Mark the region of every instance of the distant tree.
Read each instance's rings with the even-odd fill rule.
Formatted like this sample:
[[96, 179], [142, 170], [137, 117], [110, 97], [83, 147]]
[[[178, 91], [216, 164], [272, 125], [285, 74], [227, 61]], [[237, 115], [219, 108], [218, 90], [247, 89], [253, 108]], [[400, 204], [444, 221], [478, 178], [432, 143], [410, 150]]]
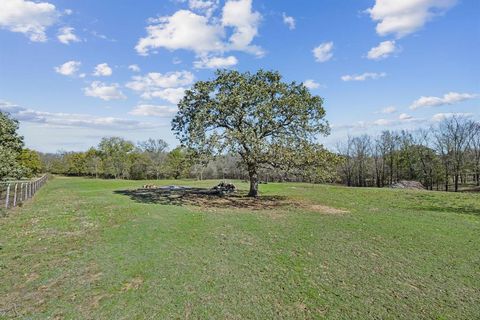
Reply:
[[165, 160], [166, 155], [166, 151], [168, 147], [168, 145], [164, 140], [160, 139], [151, 139], [138, 143], [138, 146], [141, 151], [147, 154], [151, 161], [149, 165], [146, 169], [148, 172], [154, 175], [156, 179], [159, 179], [162, 171], [162, 166]]
[[359, 186], [366, 187], [367, 183], [368, 169], [369, 169], [368, 164], [370, 158], [371, 150], [371, 138], [367, 135], [361, 135], [363, 136], [356, 137], [352, 139], [353, 147], [353, 156], [355, 161], [356, 175], [356, 185]]
[[353, 138], [349, 136], [345, 143], [338, 143], [336, 148], [337, 152], [341, 159], [339, 166], [340, 175], [343, 177], [344, 181], [347, 186], [353, 186], [354, 168], [355, 164], [353, 150]]
[[31, 175], [36, 175], [42, 171], [42, 163], [39, 155], [36, 151], [29, 149], [23, 149], [20, 153], [18, 160], [21, 166], [25, 168], [25, 175], [29, 177], [33, 176]]
[[185, 149], [181, 147], [177, 147], [170, 152], [168, 154], [163, 168], [164, 172], [168, 177], [172, 177], [176, 179], [187, 176], [190, 170], [191, 166], [190, 159]]
[[123, 139], [119, 137], [106, 137], [101, 140], [98, 149], [102, 159], [104, 174], [112, 176], [116, 179], [119, 178], [128, 178], [130, 166], [131, 164], [130, 160], [129, 155], [134, 149], [134, 144], [131, 142]]
[[459, 179], [465, 164], [465, 156], [471, 140], [471, 134], [475, 131], [471, 129], [474, 127], [475, 123], [461, 116], [453, 116], [442, 121], [439, 126], [435, 136], [436, 138], [436, 146], [442, 156], [443, 163], [444, 163], [446, 179], [446, 191], [448, 191], [448, 177], [450, 173], [453, 175], [454, 187], [454, 191], [457, 192], [459, 184]]
[[130, 169], [129, 172], [129, 179], [140, 180], [148, 179], [150, 170], [153, 166], [152, 159], [149, 154], [142, 152], [133, 152], [129, 154]]
[[480, 187], [480, 122], [479, 122], [472, 124], [471, 129], [472, 130], [471, 135], [471, 139], [470, 144], [472, 152], [473, 168], [475, 176], [476, 185]]
[[433, 190], [434, 181], [438, 181], [437, 177], [438, 177], [440, 170], [441, 164], [438, 157], [435, 152], [435, 151], [430, 145], [432, 130], [420, 129], [414, 133], [416, 149], [416, 153], [418, 158], [420, 171], [420, 176], [424, 178], [422, 178], [424, 186], [428, 189]]
[[70, 152], [64, 154], [64, 160], [66, 163], [66, 170], [65, 174], [69, 175], [78, 176], [83, 176], [87, 174], [87, 163], [85, 153], [81, 152]]
[[87, 174], [91, 176], [95, 176], [95, 178], [98, 178], [101, 173], [101, 168], [102, 162], [101, 155], [99, 151], [92, 147], [85, 153], [86, 170]]
[[415, 166], [418, 159], [418, 154], [415, 149], [415, 143], [412, 135], [409, 131], [402, 130], [398, 136], [399, 149], [398, 154], [398, 165], [397, 169], [401, 172], [398, 173], [409, 180], [417, 180]]
[[24, 172], [24, 169], [18, 160], [23, 147], [23, 137], [19, 136], [17, 132], [18, 128], [19, 128], [18, 121], [10, 118], [8, 114], [0, 112], [0, 180], [3, 180], [7, 178], [21, 178]]
[[[325, 112], [320, 97], [311, 95], [308, 89], [302, 84], [282, 82], [280, 73], [260, 70], [256, 74], [225, 71], [216, 71], [216, 79], [209, 81], [199, 81], [188, 91], [178, 105], [179, 110], [172, 122], [173, 129], [182, 144], [198, 153], [210, 153], [217, 155], [226, 152], [239, 155], [249, 175], [250, 187], [248, 195], [254, 197], [258, 195], [259, 169], [273, 161], [280, 162], [287, 159], [272, 152], [273, 147], [295, 145], [307, 145], [317, 140], [319, 134], [329, 134], [328, 123], [324, 120]], [[302, 157], [303, 150], [298, 149], [295, 156]], [[272, 154], [277, 157], [272, 160]]]

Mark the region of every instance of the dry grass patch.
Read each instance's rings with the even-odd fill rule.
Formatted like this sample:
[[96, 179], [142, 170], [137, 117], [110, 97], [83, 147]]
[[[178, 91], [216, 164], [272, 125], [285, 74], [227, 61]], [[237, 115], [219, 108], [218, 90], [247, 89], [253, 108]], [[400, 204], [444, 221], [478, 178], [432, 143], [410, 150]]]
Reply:
[[336, 215], [340, 215], [350, 213], [350, 211], [342, 209], [334, 208], [329, 206], [317, 204], [311, 204], [313, 205], [308, 205], [307, 204], [306, 209], [316, 212], [327, 214]]
[[136, 290], [140, 288], [144, 281], [145, 280], [141, 277], [136, 277], [125, 283], [124, 284], [122, 287], [121, 291], [124, 292], [132, 290]]

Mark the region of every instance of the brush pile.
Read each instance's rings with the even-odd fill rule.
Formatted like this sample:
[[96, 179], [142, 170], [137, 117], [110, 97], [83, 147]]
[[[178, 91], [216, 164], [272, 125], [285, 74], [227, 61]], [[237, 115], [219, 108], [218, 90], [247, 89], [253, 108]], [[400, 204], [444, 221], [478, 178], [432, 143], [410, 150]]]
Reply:
[[231, 183], [222, 182], [215, 186], [211, 189], [222, 195], [225, 194], [235, 193], [236, 189], [235, 185]]
[[422, 183], [415, 181], [402, 180], [398, 182], [391, 185], [391, 188], [402, 189], [422, 190], [425, 189]]

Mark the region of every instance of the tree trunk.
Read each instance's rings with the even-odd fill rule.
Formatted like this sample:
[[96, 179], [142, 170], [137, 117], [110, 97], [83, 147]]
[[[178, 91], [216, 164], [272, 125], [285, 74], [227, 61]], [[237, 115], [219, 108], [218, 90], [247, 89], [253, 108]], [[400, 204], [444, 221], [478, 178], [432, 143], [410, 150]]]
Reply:
[[250, 197], [257, 197], [258, 195], [258, 175], [255, 169], [250, 169], [249, 172], [250, 185], [250, 189], [248, 195]]
[[445, 191], [449, 192], [448, 191], [449, 185], [449, 176], [447, 173], [445, 176]]

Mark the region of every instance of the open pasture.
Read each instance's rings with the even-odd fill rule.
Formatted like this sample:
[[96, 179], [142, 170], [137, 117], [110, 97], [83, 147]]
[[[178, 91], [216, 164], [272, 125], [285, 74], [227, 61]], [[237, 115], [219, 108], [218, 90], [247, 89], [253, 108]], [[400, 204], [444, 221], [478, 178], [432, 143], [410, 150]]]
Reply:
[[[145, 184], [211, 187], [219, 181], [141, 181], [103, 180], [57, 177], [47, 183], [33, 199], [0, 220], [0, 318], [57, 319], [184, 319], [207, 318], [240, 319], [276, 318], [291, 319], [363, 319], [474, 319], [480, 315], [480, 194], [467, 194], [366, 188], [362, 189], [295, 183], [273, 183], [260, 186], [261, 198], [256, 200], [233, 197], [217, 199], [153, 196], [140, 197], [131, 191]], [[242, 193], [249, 189], [246, 183], [235, 182]]]

